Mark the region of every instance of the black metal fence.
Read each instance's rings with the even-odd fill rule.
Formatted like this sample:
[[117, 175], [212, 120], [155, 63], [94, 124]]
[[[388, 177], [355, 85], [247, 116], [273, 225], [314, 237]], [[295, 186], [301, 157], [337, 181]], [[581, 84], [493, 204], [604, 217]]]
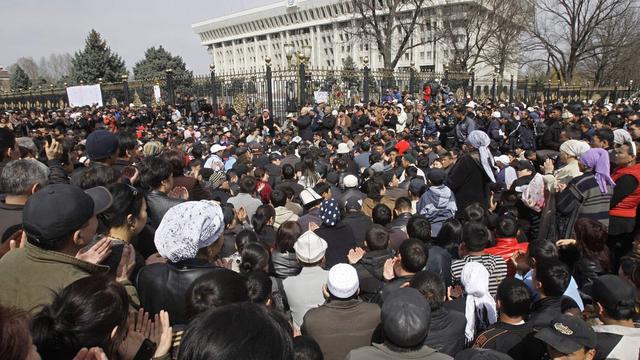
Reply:
[[[639, 89], [631, 83], [625, 86], [615, 83], [607, 87], [593, 87], [562, 84], [558, 82], [503, 79], [492, 77], [477, 78], [474, 73], [437, 72], [422, 72], [412, 68], [396, 70], [374, 70], [367, 67], [360, 69], [313, 69], [302, 63], [286, 68], [272, 68], [268, 62], [265, 67], [248, 71], [217, 74], [213, 67], [208, 75], [188, 77], [176, 77], [170, 69], [160, 78], [130, 80], [124, 75], [120, 82], [104, 83], [100, 81], [104, 104], [115, 104], [156, 105], [154, 86], [159, 86], [161, 93], [160, 104], [175, 104], [187, 96], [207, 99], [211, 103], [221, 107], [232, 106], [239, 114], [251, 110], [269, 109], [274, 116], [282, 118], [289, 112], [297, 112], [302, 106], [322, 100], [333, 106], [361, 102], [380, 101], [388, 89], [394, 88], [411, 93], [417, 98], [422, 98], [423, 85], [428, 84], [432, 87], [434, 96], [441, 96], [443, 89], [459, 100], [470, 96], [478, 101], [490, 98], [502, 101], [518, 101], [528, 104], [540, 101], [553, 101], [588, 100], [628, 98]], [[69, 107], [66, 86], [83, 84], [65, 84], [61, 86], [50, 85], [27, 89], [19, 89], [0, 93], [0, 109], [57, 109]]]

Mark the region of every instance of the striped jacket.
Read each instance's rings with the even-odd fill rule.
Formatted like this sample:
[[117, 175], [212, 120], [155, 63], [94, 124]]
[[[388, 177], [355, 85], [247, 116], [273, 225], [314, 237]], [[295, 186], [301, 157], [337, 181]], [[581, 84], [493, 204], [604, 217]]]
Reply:
[[607, 187], [607, 193], [602, 193], [593, 173], [587, 172], [571, 180], [567, 186], [567, 188], [558, 194], [556, 202], [558, 233], [559, 238], [575, 238], [575, 234], [573, 228], [575, 223], [578, 218], [586, 217], [598, 221], [608, 228], [609, 222], [609, 212], [611, 199], [613, 192], [611, 187]]

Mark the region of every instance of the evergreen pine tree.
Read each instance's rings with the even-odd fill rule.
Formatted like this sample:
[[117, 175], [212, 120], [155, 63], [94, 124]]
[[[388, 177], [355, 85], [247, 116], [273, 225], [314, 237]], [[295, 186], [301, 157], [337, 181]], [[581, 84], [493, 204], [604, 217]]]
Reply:
[[71, 79], [76, 82], [84, 81], [86, 84], [97, 83], [100, 77], [105, 82], [114, 82], [121, 81], [121, 76], [127, 73], [125, 64], [121, 57], [112, 51], [107, 45], [105, 40], [103, 40], [98, 32], [92, 29], [85, 42], [85, 47], [81, 52], [76, 52], [72, 60]]
[[32, 84], [31, 80], [20, 66], [16, 64], [11, 74], [10, 80], [10, 84], [11, 88], [16, 90], [19, 89], [25, 89], [29, 88]]
[[342, 80], [348, 88], [357, 86], [359, 84], [360, 80], [359, 72], [356, 66], [355, 62], [351, 56], [347, 56], [347, 57], [343, 59], [343, 68], [341, 76]]
[[145, 57], [134, 65], [133, 70], [134, 76], [136, 80], [144, 79], [165, 78], [167, 69], [173, 69], [173, 76], [175, 87], [178, 92], [189, 92], [187, 88], [192, 85], [193, 72], [186, 70], [186, 65], [181, 56], [174, 56], [160, 45], [158, 48], [154, 47], [148, 48], [145, 52]]

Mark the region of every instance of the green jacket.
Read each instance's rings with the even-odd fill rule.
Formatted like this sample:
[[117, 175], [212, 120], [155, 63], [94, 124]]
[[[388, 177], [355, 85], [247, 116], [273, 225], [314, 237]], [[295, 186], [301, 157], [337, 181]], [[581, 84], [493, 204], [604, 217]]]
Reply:
[[[55, 294], [73, 282], [87, 276], [98, 274], [105, 274], [109, 271], [109, 267], [85, 262], [63, 253], [45, 250], [27, 243], [24, 249], [11, 250], [0, 259], [0, 305], [16, 308], [32, 312], [34, 314], [40, 311], [41, 306], [50, 304]], [[133, 305], [138, 305], [137, 293], [132, 285], [124, 283]]]

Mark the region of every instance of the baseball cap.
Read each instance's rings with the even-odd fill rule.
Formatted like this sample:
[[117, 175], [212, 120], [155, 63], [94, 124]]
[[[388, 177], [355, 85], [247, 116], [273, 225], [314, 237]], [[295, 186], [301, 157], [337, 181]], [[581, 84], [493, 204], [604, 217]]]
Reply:
[[570, 354], [584, 347], [592, 349], [596, 346], [597, 340], [595, 332], [580, 318], [570, 315], [560, 314], [554, 318], [548, 326], [541, 329], [534, 337], [542, 341], [556, 350], [564, 354]]
[[354, 196], [347, 199], [345, 203], [345, 209], [348, 210], [361, 210], [362, 208], [362, 201], [358, 198]]
[[315, 201], [322, 199], [322, 198], [316, 191], [309, 187], [302, 190], [300, 194], [300, 198], [302, 202], [303, 206], [305, 206]]
[[349, 298], [356, 294], [359, 288], [359, 281], [357, 271], [352, 265], [341, 263], [333, 266], [330, 270], [328, 276], [328, 282], [327, 286], [329, 293], [338, 298], [345, 299]]
[[37, 242], [57, 239], [71, 234], [83, 226], [93, 216], [105, 211], [111, 206], [113, 199], [111, 194], [105, 187], [99, 186], [84, 191], [77, 186], [65, 184], [53, 184], [45, 187], [31, 196], [25, 205], [23, 213], [23, 228], [30, 237]]
[[594, 300], [602, 305], [609, 315], [617, 312], [616, 310], [623, 308], [627, 308], [634, 309], [636, 296], [635, 290], [632, 285], [620, 277], [616, 275], [607, 274], [599, 277], [594, 280], [592, 288], [592, 296]]
[[403, 348], [413, 347], [424, 342], [429, 330], [431, 313], [429, 304], [419, 291], [413, 288], [401, 288], [390, 293], [384, 301], [381, 311], [381, 321], [385, 337], [392, 343]]
[[524, 169], [529, 170], [533, 172], [535, 172], [535, 169], [531, 161], [527, 160], [518, 160], [513, 166], [513, 168], [517, 171], [526, 170]]
[[343, 178], [343, 183], [345, 188], [353, 188], [358, 186], [358, 178], [355, 176], [351, 174], [347, 175]]
[[269, 161], [280, 160], [282, 159], [282, 155], [280, 153], [276, 152], [272, 152], [269, 156]]
[[324, 256], [328, 246], [325, 240], [318, 236], [312, 231], [308, 230], [298, 238], [294, 245], [294, 249], [298, 260], [304, 263], [314, 263], [320, 261]]
[[220, 151], [222, 151], [226, 149], [226, 147], [220, 144], [213, 144], [210, 149], [210, 153], [214, 154]]
[[88, 135], [86, 142], [86, 150], [87, 154], [91, 160], [103, 160], [108, 158], [114, 154], [118, 149], [118, 140], [114, 134], [106, 130], [97, 130]]

